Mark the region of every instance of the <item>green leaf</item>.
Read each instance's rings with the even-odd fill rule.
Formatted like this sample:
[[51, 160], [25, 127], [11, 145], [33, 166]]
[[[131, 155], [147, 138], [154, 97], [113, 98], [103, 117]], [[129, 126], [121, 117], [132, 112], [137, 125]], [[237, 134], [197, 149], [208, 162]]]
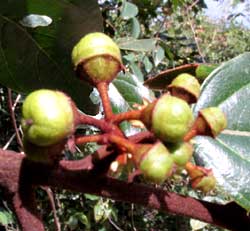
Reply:
[[245, 53], [225, 63], [211, 73], [205, 81], [202, 87], [201, 95], [194, 109], [196, 115], [201, 108], [212, 106], [217, 106], [221, 108], [226, 115], [228, 120], [228, 125], [225, 131], [215, 139], [207, 137], [197, 137], [195, 140], [195, 157], [198, 164], [203, 164], [207, 167], [212, 169], [220, 187], [224, 189], [237, 203], [248, 211], [250, 211], [250, 156], [249, 152], [250, 148], [250, 125], [249, 121], [250, 115], [250, 64], [250, 53]]
[[140, 82], [143, 82], [144, 81], [144, 77], [142, 72], [141, 70], [135, 62], [131, 62], [129, 66], [134, 75], [137, 77]]
[[164, 59], [165, 55], [164, 49], [160, 46], [159, 45], [156, 49], [156, 50], [154, 54], [154, 62], [155, 66], [158, 66], [160, 62]]
[[[114, 114], [115, 113], [119, 113], [124, 112], [130, 110], [132, 110], [135, 103], [138, 104], [142, 104], [143, 102], [143, 97], [144, 97], [150, 100], [152, 99], [151, 91], [147, 88], [143, 86], [143, 85], [137, 78], [137, 77], [129, 73], [125, 73], [127, 74], [120, 74], [117, 79], [114, 80], [110, 86], [109, 90], [109, 94]], [[125, 133], [125, 134], [130, 135], [135, 133], [139, 131], [139, 129], [132, 127], [129, 123], [125, 122], [122, 124], [122, 128]]]
[[83, 212], [79, 212], [74, 215], [78, 220], [79, 221], [86, 226], [86, 229], [89, 230], [91, 226], [88, 218]]
[[132, 19], [131, 17], [131, 28], [132, 26], [131, 31], [131, 33], [132, 37], [137, 39], [139, 36], [141, 31], [140, 26], [140, 24], [137, 18], [133, 17]]
[[120, 49], [127, 50], [136, 51], [145, 52], [149, 52], [156, 48], [155, 47], [156, 39], [136, 39], [129, 37], [125, 37], [127, 38], [120, 38], [116, 40], [116, 43], [119, 45]]
[[[77, 0], [67, 1], [57, 0], [53, 1], [47, 0], [14, 0], [12, 1], [0, 1], [0, 83], [18, 92], [27, 93], [36, 89], [43, 88], [57, 89], [62, 90], [69, 94], [76, 102], [79, 108], [88, 113], [95, 113], [97, 109], [88, 98], [93, 88], [77, 79], [76, 79], [71, 61], [71, 51], [75, 43], [84, 35], [92, 31], [102, 31], [102, 19], [97, 1], [81, 1]], [[42, 22], [42, 17], [47, 20]], [[50, 24], [48, 20], [52, 20]]]
[[148, 56], [145, 56], [143, 60], [143, 61], [145, 68], [146, 72], [148, 73], [152, 70], [153, 66], [153, 65], [149, 59]]
[[0, 212], [0, 224], [5, 226], [13, 222], [13, 220], [12, 215], [8, 212], [4, 210], [1, 209]]
[[125, 1], [124, 2], [122, 6], [121, 13], [121, 18], [125, 19], [126, 20], [127, 20], [134, 17], [138, 14], [138, 8], [135, 4]]
[[84, 194], [85, 198], [92, 201], [95, 201], [100, 199], [100, 197], [95, 195], [89, 194]]

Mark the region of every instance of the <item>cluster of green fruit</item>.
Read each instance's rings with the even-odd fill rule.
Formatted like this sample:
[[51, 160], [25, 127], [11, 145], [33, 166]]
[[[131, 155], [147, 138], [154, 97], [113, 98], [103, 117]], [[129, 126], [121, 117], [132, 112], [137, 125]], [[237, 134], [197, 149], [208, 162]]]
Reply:
[[[194, 135], [207, 135], [214, 137], [220, 133], [226, 126], [226, 118], [220, 109], [216, 107], [207, 108], [200, 111], [196, 119], [194, 119], [190, 104], [195, 103], [200, 93], [200, 86], [196, 78], [188, 74], [181, 74], [175, 78], [167, 88], [168, 92], [141, 110], [139, 119], [145, 124], [146, 128], [154, 134], [156, 138], [156, 142], [152, 144], [133, 144], [134, 148], [127, 150], [132, 152], [133, 159], [136, 166], [146, 178], [156, 183], [160, 183], [173, 174], [177, 169], [184, 168], [187, 170], [191, 178], [193, 187], [198, 188], [204, 191], [208, 191], [214, 187], [215, 181], [213, 176], [209, 170], [193, 165], [189, 162], [193, 153], [193, 149], [192, 145], [189, 141]], [[23, 109], [22, 127], [24, 134], [24, 142], [25, 152], [28, 158], [32, 160], [44, 162], [53, 162], [59, 158], [54, 153], [60, 153], [63, 149], [68, 137], [74, 134], [78, 121], [77, 117], [79, 112], [71, 99], [62, 92], [43, 89], [34, 92], [29, 95], [24, 102]], [[123, 68], [119, 47], [115, 44], [111, 38], [101, 33], [91, 33], [80, 40], [80, 41], [74, 48], [72, 54], [72, 58], [77, 76], [95, 86], [103, 82], [109, 84]]]

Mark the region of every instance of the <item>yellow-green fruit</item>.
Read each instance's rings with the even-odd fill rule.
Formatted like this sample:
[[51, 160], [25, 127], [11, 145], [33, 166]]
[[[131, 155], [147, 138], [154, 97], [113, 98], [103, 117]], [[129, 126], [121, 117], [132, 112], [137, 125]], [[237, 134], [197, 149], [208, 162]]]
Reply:
[[174, 144], [168, 146], [168, 148], [170, 152], [175, 164], [179, 166], [184, 167], [188, 161], [189, 161], [193, 154], [193, 147], [191, 143], [186, 142], [183, 142]]
[[73, 49], [72, 54], [72, 59], [77, 75], [84, 80], [88, 81], [92, 84], [96, 84], [99, 82], [104, 81], [111, 82], [121, 70], [122, 68], [121, 54], [118, 46], [111, 38], [104, 34], [99, 32], [95, 32], [86, 35], [77, 43]]
[[72, 102], [70, 98], [63, 93], [59, 91], [48, 90], [46, 89], [42, 89], [33, 92], [28, 95], [23, 104], [22, 111], [22, 118], [21, 122], [24, 135], [25, 139], [34, 144], [40, 146], [49, 146], [57, 143], [64, 139], [73, 133], [75, 128], [74, 113], [75, 109]]
[[191, 109], [187, 103], [183, 100], [173, 96], [165, 94], [157, 100], [151, 104], [150, 104], [145, 108], [141, 118], [144, 123], [148, 129], [152, 131], [155, 135], [163, 141], [166, 142], [175, 143], [183, 140], [182, 139], [191, 126], [193, 122], [193, 115]]
[[168, 87], [171, 93], [171, 95], [175, 96], [184, 100], [190, 104], [197, 102], [197, 100], [200, 94], [200, 85], [197, 79], [193, 76], [187, 73], [183, 73], [183, 74], [178, 75], [171, 83]]
[[[145, 177], [152, 182], [157, 183], [161, 183], [166, 180], [166, 179], [172, 172], [174, 162], [169, 152], [165, 146], [160, 142], [158, 142], [150, 146], [146, 146], [147, 148], [142, 150], [146, 151], [143, 154], [139, 163], [139, 168]], [[139, 151], [140, 147], [138, 151], [141, 155], [140, 149]]]
[[215, 137], [216, 136], [223, 130], [226, 128], [227, 124], [227, 120], [225, 115], [220, 108], [216, 107], [208, 107], [210, 108], [205, 108], [200, 111], [199, 113], [202, 118], [206, 121], [207, 125], [208, 126], [211, 133], [211, 136]]
[[205, 176], [198, 178], [196, 178], [196, 179], [192, 181], [192, 187], [195, 189], [201, 190], [202, 192], [206, 193], [214, 189], [216, 185], [216, 180], [214, 176], [212, 175], [207, 175], [209, 176]]

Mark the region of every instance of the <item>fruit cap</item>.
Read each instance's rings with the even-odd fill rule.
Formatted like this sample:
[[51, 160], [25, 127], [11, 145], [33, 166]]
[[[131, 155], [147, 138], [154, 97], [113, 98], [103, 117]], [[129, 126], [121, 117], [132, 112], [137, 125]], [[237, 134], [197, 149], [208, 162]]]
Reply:
[[101, 81], [112, 81], [116, 76], [118, 72], [122, 70], [122, 63], [120, 50], [117, 44], [108, 36], [103, 33], [98, 32], [94, 32], [86, 35], [77, 43], [73, 49], [72, 54], [72, 60], [75, 67], [76, 72], [79, 77], [90, 82], [90, 83], [95, 84]]
[[199, 112], [200, 116], [206, 121], [207, 125], [208, 126], [212, 137], [216, 137], [219, 133], [227, 127], [227, 120], [225, 115], [219, 107], [209, 107], [203, 109]]
[[182, 99], [186, 101], [190, 104], [197, 102], [197, 100], [200, 94], [200, 85], [197, 79], [193, 76], [187, 73], [183, 73], [183, 74], [178, 75], [171, 83], [168, 87], [168, 89], [171, 93], [171, 95], [175, 96]]

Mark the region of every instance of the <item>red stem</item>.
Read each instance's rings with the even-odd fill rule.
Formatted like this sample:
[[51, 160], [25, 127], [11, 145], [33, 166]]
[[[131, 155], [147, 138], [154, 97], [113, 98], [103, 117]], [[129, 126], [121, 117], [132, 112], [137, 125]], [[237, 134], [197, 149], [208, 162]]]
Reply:
[[107, 136], [111, 143], [112, 142], [116, 144], [121, 147], [123, 147], [129, 152], [133, 154], [134, 153], [136, 148], [136, 144], [135, 144], [127, 139], [116, 135], [111, 134]]
[[110, 120], [112, 118], [113, 114], [112, 108], [108, 94], [108, 88], [109, 84], [106, 82], [101, 82], [97, 84], [97, 89], [99, 92], [101, 98], [104, 111], [105, 117], [106, 120]]
[[197, 131], [196, 128], [192, 128], [192, 129], [188, 131], [188, 133], [184, 136], [183, 141], [186, 142], [190, 141], [193, 137], [197, 135]]
[[90, 142], [95, 142], [106, 143], [105, 140], [106, 135], [102, 135], [98, 134], [100, 135], [95, 135], [83, 136], [79, 136], [75, 138], [75, 143], [79, 145], [80, 144], [82, 144]]
[[142, 110], [130, 110], [132, 111], [128, 111], [123, 113], [118, 114], [114, 114], [112, 117], [112, 122], [117, 123], [119, 123], [125, 120], [140, 120], [142, 112]]

